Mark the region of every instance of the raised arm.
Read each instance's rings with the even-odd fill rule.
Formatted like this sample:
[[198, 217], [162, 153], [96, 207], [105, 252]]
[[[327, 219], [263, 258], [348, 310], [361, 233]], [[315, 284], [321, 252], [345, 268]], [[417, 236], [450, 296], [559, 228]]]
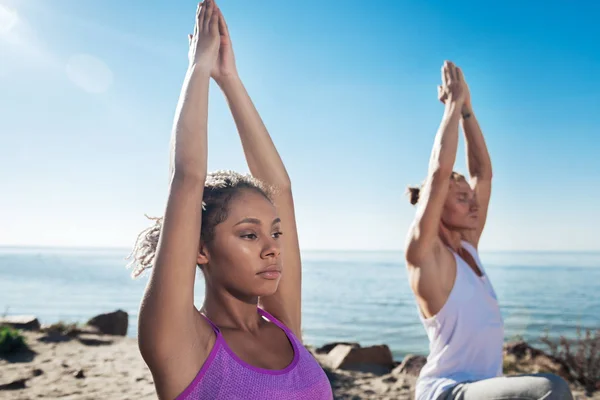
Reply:
[[276, 293], [260, 299], [262, 307], [277, 318], [284, 322], [295, 334], [298, 338], [301, 338], [301, 261], [290, 178], [266, 128], [262, 120], [239, 77], [236, 69], [230, 36], [225, 21], [221, 15], [221, 49], [217, 65], [212, 75], [221, 88], [227, 100], [238, 130], [247, 162], [252, 175], [276, 189], [273, 200], [281, 219], [283, 248], [283, 273]]
[[458, 127], [465, 96], [461, 71], [450, 62], [446, 61], [442, 69], [442, 82], [448, 93], [448, 98], [445, 104], [445, 110], [441, 124], [436, 135], [429, 165], [428, 175], [420, 194], [417, 212], [409, 233], [406, 251], [406, 258], [409, 264], [416, 266], [421, 266], [429, 261], [433, 253], [434, 247], [438, 242], [439, 229], [442, 212], [449, 188], [449, 183], [455, 162], [458, 143]]
[[474, 231], [465, 234], [464, 239], [468, 241], [477, 248], [482, 233], [485, 226], [491, 193], [492, 177], [492, 165], [482, 131], [474, 113], [470, 100], [469, 94], [466, 99], [462, 114], [462, 124], [465, 137], [467, 156], [467, 163], [470, 176], [471, 184], [476, 194], [479, 215], [478, 222], [478, 228]]
[[[219, 45], [218, 24], [218, 15], [211, 0], [198, 8], [194, 33], [190, 41], [189, 60], [190, 64], [186, 74], [175, 115], [172, 144], [174, 153], [172, 160], [169, 193], [153, 269], [141, 306], [139, 318], [139, 346], [143, 357], [153, 373], [159, 397], [174, 398], [192, 379], [198, 368], [198, 354], [203, 351], [196, 343], [208, 335], [209, 330], [203, 331], [203, 325], [199, 325], [194, 306], [194, 280], [200, 235], [203, 188], [207, 172], [207, 130], [208, 96], [211, 69], [217, 57]], [[175, 371], [189, 371], [186, 376]]]

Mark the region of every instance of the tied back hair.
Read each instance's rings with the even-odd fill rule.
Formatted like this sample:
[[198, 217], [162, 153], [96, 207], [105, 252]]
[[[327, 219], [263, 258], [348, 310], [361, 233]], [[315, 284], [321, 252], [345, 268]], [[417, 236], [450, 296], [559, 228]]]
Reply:
[[[424, 183], [419, 186], [408, 186], [406, 193], [409, 198], [409, 200], [412, 205], [416, 205], [418, 203]], [[450, 177], [450, 180], [456, 182], [463, 180], [466, 180], [465, 176], [457, 172], [453, 171]]]
[[[245, 190], [254, 191], [264, 196], [267, 200], [271, 201], [275, 189], [248, 174], [242, 174], [228, 170], [219, 170], [208, 174], [205, 182], [202, 203], [202, 220], [200, 238], [206, 244], [210, 243], [214, 238], [215, 227], [227, 219], [230, 203], [233, 198]], [[150, 217], [146, 215], [149, 220], [154, 221], [153, 225], [143, 230], [138, 236], [131, 252], [126, 259], [131, 260], [126, 268], [132, 268], [131, 276], [135, 278], [139, 276], [146, 270], [153, 267], [163, 224], [163, 217]]]

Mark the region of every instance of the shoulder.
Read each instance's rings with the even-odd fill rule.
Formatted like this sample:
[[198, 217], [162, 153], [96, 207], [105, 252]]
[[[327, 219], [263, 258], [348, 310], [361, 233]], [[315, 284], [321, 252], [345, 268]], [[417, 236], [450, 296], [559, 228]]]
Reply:
[[440, 237], [434, 239], [430, 246], [424, 248], [416, 243], [413, 239], [412, 227], [408, 235], [405, 247], [405, 260], [408, 268], [433, 268], [439, 265], [449, 253], [446, 247], [439, 238]]
[[191, 384], [215, 347], [217, 335], [210, 323], [198, 312], [195, 316], [192, 331], [178, 337], [164, 338], [173, 345], [166, 348], [158, 349], [158, 345], [152, 349], [140, 342], [141, 353], [153, 376], [157, 392], [160, 398], [175, 398]]

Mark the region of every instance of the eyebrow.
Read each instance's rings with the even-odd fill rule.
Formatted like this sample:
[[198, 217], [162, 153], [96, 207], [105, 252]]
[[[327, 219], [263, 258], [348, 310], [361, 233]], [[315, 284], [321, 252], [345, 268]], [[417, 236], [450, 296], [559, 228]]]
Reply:
[[[243, 219], [234, 225], [235, 226], [242, 224], [247, 223], [258, 225], [262, 225], [261, 221], [260, 220], [256, 218], [249, 217]], [[281, 222], [281, 220], [279, 217], [274, 219], [271, 225], [274, 225]]]

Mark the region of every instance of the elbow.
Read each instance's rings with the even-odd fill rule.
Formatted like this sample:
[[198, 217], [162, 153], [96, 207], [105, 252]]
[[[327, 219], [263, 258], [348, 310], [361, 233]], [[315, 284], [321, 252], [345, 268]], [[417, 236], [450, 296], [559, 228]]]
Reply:
[[439, 147], [432, 155], [429, 165], [429, 175], [432, 177], [450, 177], [453, 171], [455, 160], [455, 155], [450, 156], [450, 154]]
[[276, 184], [277, 189], [282, 192], [287, 193], [291, 193], [292, 189], [291, 181], [288, 178], [287, 180], [283, 180], [282, 182]]
[[453, 164], [442, 162], [433, 162], [430, 166], [429, 178], [433, 180], [439, 180], [448, 179], [451, 177], [453, 170]]
[[487, 168], [481, 168], [477, 171], [471, 175], [476, 178], [480, 181], [491, 181], [493, 177], [493, 173], [492, 170], [491, 165]]
[[[277, 192], [291, 192], [292, 186], [291, 181], [286, 171], [284, 169], [283, 173], [279, 173], [273, 176], [265, 177], [261, 180], [270, 186], [274, 187]], [[260, 174], [259, 177], [263, 178]]]

